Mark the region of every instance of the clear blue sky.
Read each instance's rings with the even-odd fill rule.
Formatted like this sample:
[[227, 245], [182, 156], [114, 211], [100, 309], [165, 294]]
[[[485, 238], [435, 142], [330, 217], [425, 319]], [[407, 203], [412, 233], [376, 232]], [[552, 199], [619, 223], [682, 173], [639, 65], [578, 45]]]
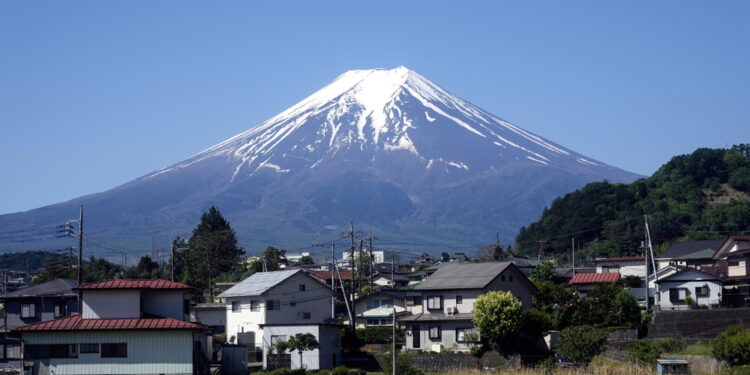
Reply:
[[598, 160], [642, 174], [650, 174], [673, 155], [692, 152], [696, 147], [720, 147], [750, 140], [750, 2], [746, 1], [605, 1], [452, 1], [287, 1], [198, 2], [182, 1], [0, 1], [0, 214], [30, 209], [109, 189], [189, 156], [257, 124], [288, 107], [347, 70], [404, 65], [479, 106], [522, 127]]

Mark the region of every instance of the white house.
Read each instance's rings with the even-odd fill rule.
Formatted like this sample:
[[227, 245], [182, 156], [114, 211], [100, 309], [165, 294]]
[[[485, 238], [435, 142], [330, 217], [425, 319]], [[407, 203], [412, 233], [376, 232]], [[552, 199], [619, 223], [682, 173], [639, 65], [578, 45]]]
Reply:
[[[691, 268], [687, 268], [660, 279], [655, 282], [658, 289], [658, 306], [663, 310], [689, 309], [695, 306], [717, 306], [721, 303], [722, 295], [722, 281], [714, 275]], [[687, 300], [691, 300], [689, 304]]]
[[641, 278], [645, 278], [646, 274], [645, 258], [640, 256], [633, 256], [629, 257], [598, 258], [594, 262], [596, 263], [597, 273], [619, 273], [622, 277], [631, 276], [637, 276]]
[[355, 300], [355, 324], [356, 328], [361, 328], [383, 326], [392, 326], [393, 320], [392, 321], [394, 306], [398, 317], [407, 312], [405, 305], [405, 295], [397, 290], [380, 290], [359, 298]]
[[193, 292], [193, 288], [187, 285], [164, 280], [112, 280], [81, 285], [73, 289], [80, 293], [82, 300], [82, 313], [54, 320], [27, 325], [16, 329], [21, 335], [25, 348], [24, 352], [25, 364], [30, 374], [194, 374], [207, 365], [205, 354], [206, 336], [204, 331], [206, 327], [186, 321], [187, 293]]
[[[334, 357], [328, 353], [328, 348], [323, 348], [324, 344], [334, 341], [338, 342], [338, 329], [328, 329], [333, 322], [331, 308], [332, 293], [329, 286], [302, 270], [288, 270], [256, 273], [219, 295], [226, 301], [226, 323], [227, 337], [237, 339], [244, 333], [253, 332], [255, 347], [263, 350], [265, 364], [267, 356], [278, 340], [285, 340], [297, 333], [313, 333], [321, 344], [321, 349], [304, 353], [304, 364], [306, 369], [317, 369], [330, 367], [330, 359]], [[299, 356], [292, 355], [292, 368], [300, 368]], [[340, 362], [339, 346], [335, 346], [334, 350]]]
[[[413, 350], [439, 351], [443, 348], [464, 352], [470, 350], [465, 340], [466, 334], [474, 331], [472, 310], [474, 302], [481, 294], [491, 291], [509, 291], [521, 301], [524, 309], [531, 308], [531, 298], [536, 289], [523, 272], [510, 262], [491, 262], [487, 263], [465, 263], [449, 264], [442, 267], [413, 289], [410, 293], [411, 301], [417, 301], [413, 292], [420, 292], [422, 297], [418, 299], [422, 312], [397, 319], [406, 326], [406, 338], [407, 348]], [[407, 310], [418, 311], [412, 306], [407, 306]]]

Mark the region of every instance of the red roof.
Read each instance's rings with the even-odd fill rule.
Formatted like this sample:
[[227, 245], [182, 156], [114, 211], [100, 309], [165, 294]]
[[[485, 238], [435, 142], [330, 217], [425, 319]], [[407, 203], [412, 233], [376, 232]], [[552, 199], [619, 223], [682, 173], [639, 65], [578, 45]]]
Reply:
[[138, 280], [122, 279], [113, 279], [113, 280], [84, 284], [78, 286], [72, 289], [75, 290], [112, 289], [171, 289], [192, 290], [194, 288], [186, 284], [159, 279], [142, 279]]
[[644, 261], [645, 259], [644, 257], [640, 256], [631, 256], [629, 257], [621, 257], [601, 258], [595, 259], [594, 262], [610, 262], [629, 261]]
[[582, 284], [609, 283], [613, 283], [619, 281], [621, 277], [620, 273], [577, 273], [574, 278], [569, 281], [569, 285]]
[[48, 321], [31, 324], [14, 329], [14, 331], [22, 331], [26, 332], [41, 331], [65, 331], [118, 330], [155, 330], [176, 329], [180, 330], [189, 329], [194, 329], [198, 330], [207, 328], [201, 325], [170, 318], [138, 318], [116, 319], [82, 319], [80, 315], [71, 316]]
[[[307, 272], [326, 280], [330, 280], [332, 276], [332, 271], [327, 271], [311, 270]], [[339, 277], [339, 272], [341, 280], [353, 280], [353, 276], [352, 272], [348, 271], [339, 271], [335, 276], [337, 281]]]

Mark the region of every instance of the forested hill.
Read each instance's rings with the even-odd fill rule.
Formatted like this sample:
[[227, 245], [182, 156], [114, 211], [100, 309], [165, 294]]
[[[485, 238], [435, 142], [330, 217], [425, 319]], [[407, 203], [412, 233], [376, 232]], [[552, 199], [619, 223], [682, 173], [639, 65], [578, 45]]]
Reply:
[[575, 238], [578, 256], [590, 259], [602, 256], [641, 255], [640, 245], [644, 237], [644, 214], [648, 214], [652, 240], [656, 251], [662, 251], [674, 241], [702, 239], [723, 238], [728, 234], [750, 233], [750, 144], [741, 144], [728, 149], [715, 149], [701, 148], [691, 154], [674, 157], [649, 178], [638, 180], [630, 184], [614, 184], [606, 182], [590, 183], [583, 188], [553, 201], [551, 207], [545, 209], [540, 220], [522, 229], [516, 239], [516, 252], [535, 255], [542, 249], [542, 256], [552, 254], [567, 259], [571, 248], [571, 238]]

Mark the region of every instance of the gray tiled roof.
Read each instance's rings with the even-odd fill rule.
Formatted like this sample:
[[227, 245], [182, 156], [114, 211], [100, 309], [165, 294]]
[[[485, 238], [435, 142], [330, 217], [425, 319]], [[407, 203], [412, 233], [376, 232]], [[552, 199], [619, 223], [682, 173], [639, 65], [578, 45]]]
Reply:
[[252, 296], [257, 296], [262, 295], [272, 288], [279, 284], [290, 277], [298, 273], [304, 273], [303, 271], [298, 269], [299, 270], [263, 272], [258, 272], [245, 279], [217, 296], [223, 298], [229, 297]]
[[72, 288], [78, 285], [76, 280], [64, 278], [59, 278], [44, 283], [19, 289], [15, 291], [0, 296], [0, 298], [18, 298], [44, 296], [77, 296], [77, 293], [73, 292]]
[[510, 265], [510, 262], [489, 262], [485, 263], [472, 263], [448, 264], [442, 267], [416, 287], [413, 289], [418, 290], [453, 289], [482, 289], [492, 281]]
[[[704, 254], [697, 255], [707, 258], [711, 258], [713, 255], [719, 248], [725, 240], [704, 240], [680, 242], [673, 245], [667, 249], [664, 253], [657, 257], [659, 259], [676, 259], [674, 258], [689, 259], [694, 258], [688, 256], [701, 252]], [[707, 255], [710, 251], [711, 255]]]

